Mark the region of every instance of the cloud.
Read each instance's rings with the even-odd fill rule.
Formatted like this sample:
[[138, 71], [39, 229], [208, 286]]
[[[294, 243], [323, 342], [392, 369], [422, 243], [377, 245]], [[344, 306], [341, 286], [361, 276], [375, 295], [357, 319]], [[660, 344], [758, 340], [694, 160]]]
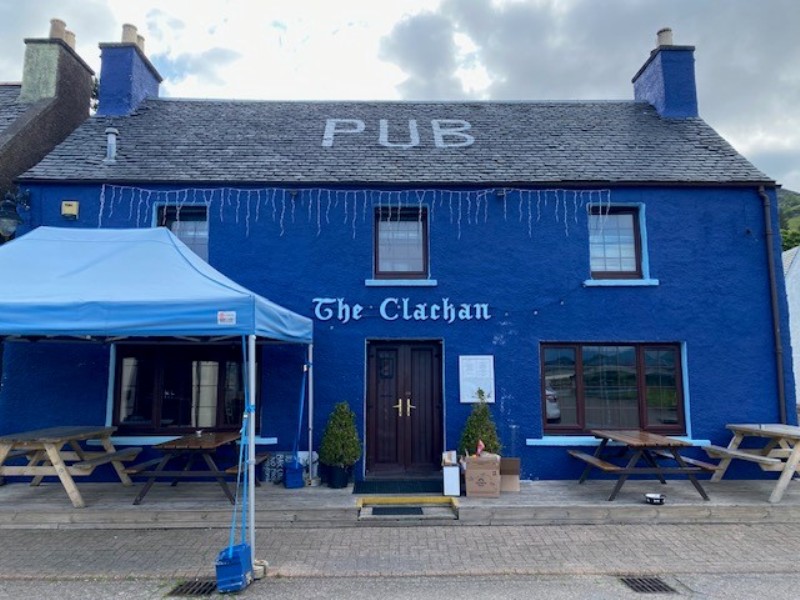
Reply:
[[161, 75], [172, 83], [178, 83], [189, 77], [195, 77], [216, 85], [224, 85], [225, 81], [217, 72], [241, 57], [238, 52], [224, 48], [212, 48], [199, 54], [182, 53], [174, 57], [168, 54], [152, 55], [151, 60]]

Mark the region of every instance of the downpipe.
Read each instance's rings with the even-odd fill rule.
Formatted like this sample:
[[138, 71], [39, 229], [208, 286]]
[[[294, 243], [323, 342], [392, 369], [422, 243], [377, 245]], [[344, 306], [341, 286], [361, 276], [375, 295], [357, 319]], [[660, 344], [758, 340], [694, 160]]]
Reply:
[[771, 203], [768, 195], [765, 191], [764, 186], [759, 186], [758, 193], [761, 199], [764, 213], [766, 245], [767, 249], [768, 269], [774, 341], [776, 362], [776, 371], [778, 387], [779, 417], [782, 424], [787, 424], [786, 398], [784, 376], [783, 348], [780, 324], [780, 317], [774, 253], [774, 237], [771, 214]]

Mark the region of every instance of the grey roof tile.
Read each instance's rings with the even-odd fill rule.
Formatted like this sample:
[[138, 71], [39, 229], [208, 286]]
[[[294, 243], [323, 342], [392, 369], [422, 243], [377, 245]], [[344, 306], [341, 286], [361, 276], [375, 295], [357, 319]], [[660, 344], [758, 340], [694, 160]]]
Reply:
[[[727, 183], [771, 182], [700, 118], [677, 120], [661, 119], [649, 104], [629, 101], [467, 103], [381, 102], [266, 102], [148, 99], [129, 117], [91, 117], [40, 163], [25, 174], [24, 179], [124, 182], [295, 183], [429, 184], [578, 183]], [[471, 146], [443, 148], [435, 146], [430, 123], [432, 119], [457, 119], [469, 121], [475, 141]], [[365, 123], [364, 133], [336, 135], [333, 147], [321, 146], [327, 118], [358, 119]], [[388, 119], [390, 141], [408, 140], [408, 119], [417, 120], [420, 145], [407, 149], [384, 147], [378, 141], [380, 119]], [[104, 164], [106, 127], [112, 125], [119, 130], [119, 155], [114, 165]]]

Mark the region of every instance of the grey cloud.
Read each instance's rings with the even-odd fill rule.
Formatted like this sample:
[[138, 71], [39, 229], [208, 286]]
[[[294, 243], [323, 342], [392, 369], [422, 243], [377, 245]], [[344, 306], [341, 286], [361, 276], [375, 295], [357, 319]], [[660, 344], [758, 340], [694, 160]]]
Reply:
[[163, 54], [151, 56], [151, 60], [164, 78], [174, 82], [178, 82], [191, 75], [197, 76], [211, 83], [219, 85], [225, 83], [217, 74], [217, 69], [233, 62], [241, 56], [238, 52], [229, 49], [216, 47], [199, 54], [190, 54], [186, 53], [174, 56]]

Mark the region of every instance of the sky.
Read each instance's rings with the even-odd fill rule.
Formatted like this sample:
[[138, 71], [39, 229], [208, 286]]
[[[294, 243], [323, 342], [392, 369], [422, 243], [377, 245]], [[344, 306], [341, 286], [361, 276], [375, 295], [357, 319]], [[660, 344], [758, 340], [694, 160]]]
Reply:
[[61, 18], [77, 36], [77, 52], [99, 74], [99, 43], [120, 41], [123, 22], [134, 24], [145, 39], [145, 52], [164, 78], [159, 94], [165, 97], [285, 100], [450, 100], [505, 101], [633, 99], [631, 79], [655, 46], [658, 29], [672, 27], [675, 44], [695, 46], [699, 115], [761, 170], [786, 188], [800, 192], [800, 0], [117, 0], [0, 0], [0, 82], [21, 81], [25, 38], [47, 38], [50, 18]]

